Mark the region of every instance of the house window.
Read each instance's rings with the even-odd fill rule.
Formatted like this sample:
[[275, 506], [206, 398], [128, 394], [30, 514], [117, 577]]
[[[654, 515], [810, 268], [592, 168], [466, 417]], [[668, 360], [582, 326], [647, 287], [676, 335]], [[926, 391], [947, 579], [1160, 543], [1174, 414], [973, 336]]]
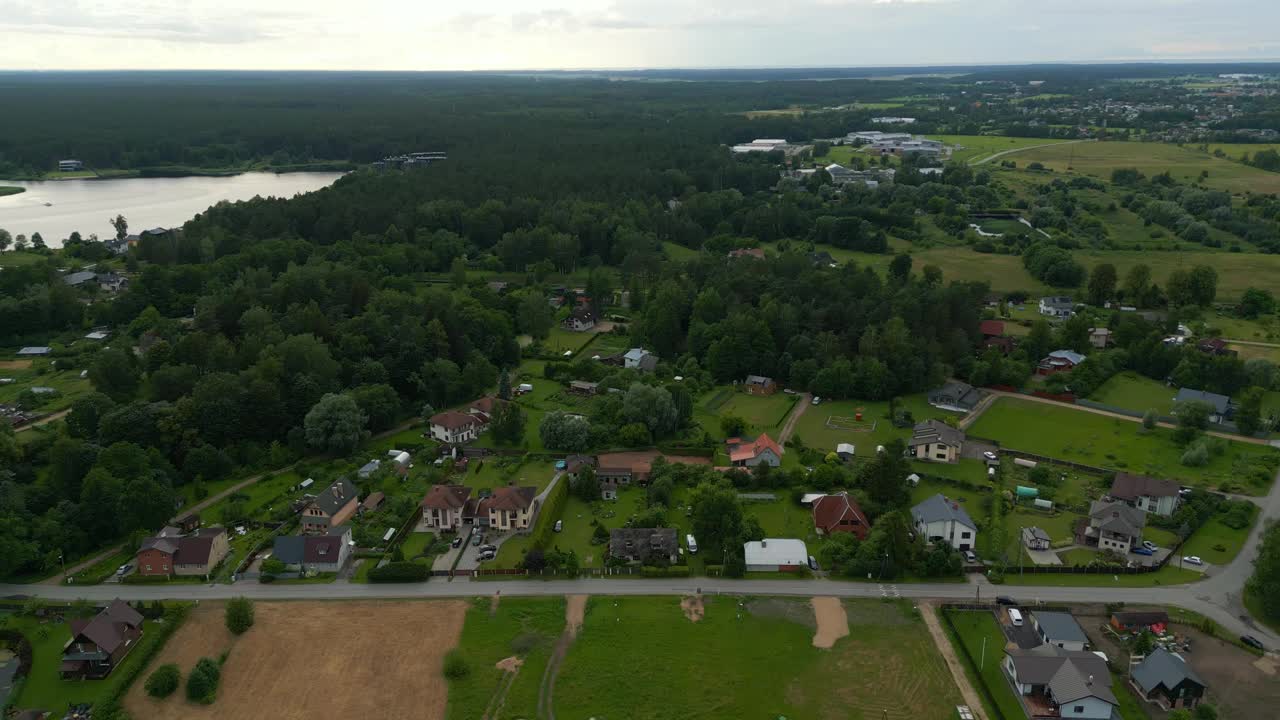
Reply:
[[145, 568], [147, 571], [151, 571], [151, 567], [149, 564], [145, 566]]
[[1082, 714], [1084, 711], [1084, 705], [1077, 705], [1073, 707], [1073, 712], [1076, 714]]
[[964, 539], [970, 539], [972, 533], [968, 532], [962, 532], [961, 534], [961, 538]]

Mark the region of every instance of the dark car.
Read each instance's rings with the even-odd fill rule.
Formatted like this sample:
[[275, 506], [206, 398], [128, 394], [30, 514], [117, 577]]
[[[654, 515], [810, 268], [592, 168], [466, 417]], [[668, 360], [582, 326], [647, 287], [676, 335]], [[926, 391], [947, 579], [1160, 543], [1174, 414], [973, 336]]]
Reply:
[[1004, 606], [1015, 606], [1018, 604], [1013, 598], [1006, 596], [997, 596], [995, 600], [997, 604]]
[[1241, 642], [1248, 646], [1256, 649], [1260, 651], [1265, 651], [1265, 648], [1261, 641], [1250, 635], [1242, 635], [1240, 638]]
[[1138, 546], [1130, 548], [1132, 553], [1147, 556], [1151, 556], [1154, 554], [1152, 550], [1145, 547]]
[[451, 547], [456, 548], [460, 547], [462, 545], [463, 539], [461, 535], [455, 537], [451, 543]]

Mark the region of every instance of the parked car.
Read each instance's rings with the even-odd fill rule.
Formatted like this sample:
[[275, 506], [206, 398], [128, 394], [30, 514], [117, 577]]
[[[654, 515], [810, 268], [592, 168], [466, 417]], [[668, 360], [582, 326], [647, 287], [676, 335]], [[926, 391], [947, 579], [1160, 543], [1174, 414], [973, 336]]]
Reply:
[[811, 570], [817, 571], [819, 568], [817, 560], [814, 556], [810, 555], [808, 558], [808, 563]]
[[997, 596], [995, 601], [998, 605], [1007, 606], [1016, 606], [1018, 603], [1012, 598], [1008, 596]]
[[553, 530], [558, 533], [563, 531], [563, 521], [558, 519], [555, 523]]
[[815, 406], [820, 404], [822, 398], [818, 396], [814, 396], [811, 402], [811, 404]]
[[496, 557], [496, 552], [490, 551], [484, 551], [478, 556], [477, 560], [481, 562], [492, 560]]
[[129, 573], [133, 568], [133, 564], [124, 564], [118, 568], [117, 572], [117, 576], [123, 576]]
[[1259, 639], [1250, 635], [1242, 635], [1239, 640], [1246, 645], [1255, 649], [1265, 652], [1265, 648]]
[[1147, 540], [1142, 541], [1142, 546], [1149, 550], [1153, 551], [1158, 550], [1158, 546], [1154, 542]]
[[796, 394], [796, 391], [792, 389], [786, 388], [787, 389], [783, 389], [784, 394], [792, 395]]
[[1184, 562], [1195, 565], [1202, 565], [1203, 563], [1202, 559], [1198, 556], [1184, 556], [1183, 559]]
[[978, 561], [976, 554], [972, 551], [965, 551], [964, 556], [966, 561], [972, 564], [976, 564]]
[[496, 545], [490, 544], [484, 544], [479, 547], [480, 554], [489, 553], [496, 553], [497, 549], [498, 549]]
[[481, 533], [478, 532], [473, 535], [472, 540], [472, 545], [477, 546], [481, 545], [483, 538]]
[[991, 451], [983, 451], [983, 457], [987, 460], [994, 461], [998, 459], [997, 454]]
[[1135, 554], [1147, 556], [1152, 556], [1154, 553], [1152, 549], [1145, 547], [1134, 547], [1130, 550]]
[[451, 547], [456, 548], [460, 547], [463, 542], [463, 537], [460, 535], [454, 538], [451, 543]]

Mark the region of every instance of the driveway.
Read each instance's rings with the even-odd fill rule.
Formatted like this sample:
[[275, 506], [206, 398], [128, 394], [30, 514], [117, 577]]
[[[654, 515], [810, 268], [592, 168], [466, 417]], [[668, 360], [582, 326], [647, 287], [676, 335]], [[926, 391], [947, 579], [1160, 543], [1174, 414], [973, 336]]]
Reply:
[[1036, 550], [1026, 549], [1026, 552], [1034, 565], [1062, 565], [1062, 562], [1056, 551], [1050, 550]]

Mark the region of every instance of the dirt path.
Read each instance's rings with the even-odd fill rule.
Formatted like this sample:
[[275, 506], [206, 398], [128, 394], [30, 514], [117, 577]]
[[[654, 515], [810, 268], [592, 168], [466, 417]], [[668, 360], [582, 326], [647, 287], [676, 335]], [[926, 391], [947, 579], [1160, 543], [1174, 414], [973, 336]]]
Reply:
[[549, 720], [555, 720], [554, 705], [554, 690], [555, 682], [567, 651], [582, 627], [588, 595], [569, 595], [566, 599], [566, 625], [564, 631], [556, 643], [540, 684], [537, 708], [537, 717]]
[[504, 672], [497, 689], [491, 698], [482, 716], [482, 720], [495, 720], [500, 717], [508, 692], [514, 683], [523, 664], [522, 660], [516, 656], [512, 656], [497, 662], [496, 667]]
[[790, 438], [799, 420], [811, 404], [811, 395], [808, 393], [804, 393], [799, 396], [799, 401], [788, 417], [779, 435], [778, 442], [784, 445]]
[[993, 160], [1009, 155], [1030, 150], [1054, 146], [1076, 144], [1087, 142], [1095, 142], [1091, 139], [1041, 144], [1012, 149], [996, 153], [983, 158], [970, 161], [971, 166], [981, 165]]
[[[318, 459], [322, 456], [311, 456], [285, 466], [251, 476], [189, 507], [185, 507], [168, 522], [176, 523], [179, 518], [188, 514], [201, 512], [228, 496], [254, 484], [266, 477], [289, 471], [302, 462]], [[36, 584], [43, 585], [58, 585], [63, 583], [66, 577], [73, 576], [78, 572], [89, 567], [122, 550], [124, 544], [119, 544], [105, 550], [67, 569], [65, 573], [55, 575]], [[418, 422], [417, 417], [396, 427], [371, 437], [370, 440], [375, 440], [395, 434], [411, 427]], [[42, 422], [53, 421], [55, 417], [51, 416]], [[65, 415], [69, 410], [57, 416]]]
[[15, 433], [21, 432], [59, 420], [69, 414], [70, 410], [69, 408], [57, 412], [15, 429]]
[[835, 597], [812, 597], [810, 602], [815, 614], [817, 626], [812, 642], [813, 646], [820, 648], [832, 648], [836, 641], [849, 635], [848, 618], [842, 601]]
[[[1013, 392], [986, 389], [992, 403], [982, 402], [965, 419], [962, 429], [972, 425], [998, 397], [1007, 397], [1063, 407], [1067, 407], [1081, 411], [1141, 424], [1141, 419], [1114, 412]], [[1270, 446], [1270, 442], [1266, 439], [1250, 437], [1215, 431], [1206, 431], [1204, 434], [1234, 441], [1259, 445]], [[1164, 422], [1157, 422], [1158, 427], [1169, 429], [1177, 429], [1175, 424]]]
[[982, 720], [984, 709], [980, 696], [970, 682], [952, 645], [941, 627], [937, 617], [935, 608], [931, 603], [921, 601], [919, 607], [926, 626], [946, 664], [965, 702], [978, 720]]

